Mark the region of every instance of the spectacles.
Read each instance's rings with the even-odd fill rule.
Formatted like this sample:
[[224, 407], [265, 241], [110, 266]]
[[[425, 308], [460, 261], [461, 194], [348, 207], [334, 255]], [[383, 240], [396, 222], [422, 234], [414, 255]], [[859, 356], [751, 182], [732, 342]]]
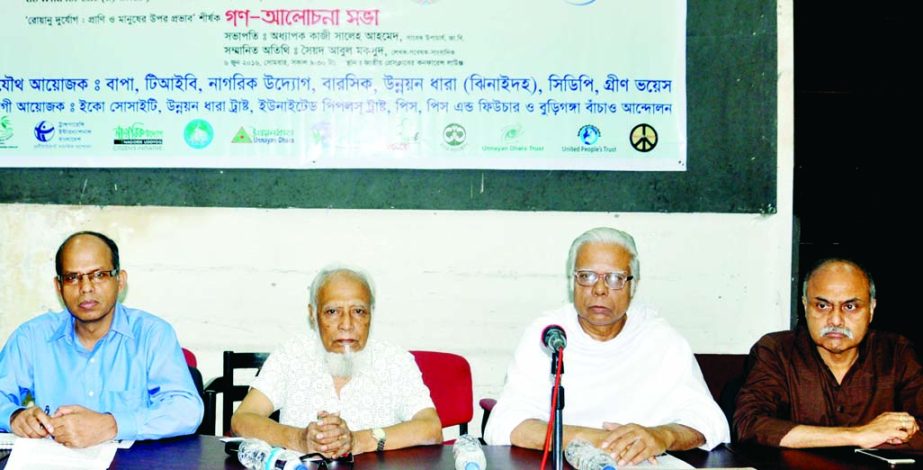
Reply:
[[605, 283], [609, 289], [620, 290], [624, 288], [626, 283], [634, 277], [623, 272], [617, 272], [599, 273], [587, 270], [580, 270], [574, 272], [575, 281], [581, 286], [590, 287], [594, 286], [602, 275], [605, 279]]
[[118, 275], [119, 271], [118, 269], [114, 269], [110, 270], [98, 270], [87, 273], [80, 273], [76, 272], [72, 273], [68, 273], [57, 276], [57, 278], [63, 285], [75, 285], [79, 283], [83, 277], [87, 277], [92, 283], [97, 284], [102, 283]]
[[319, 453], [310, 453], [301, 456], [300, 459], [307, 469], [312, 470], [335, 470], [352, 469], [354, 464], [354, 459], [351, 453], [344, 456], [333, 459], [326, 458], [326, 457]]

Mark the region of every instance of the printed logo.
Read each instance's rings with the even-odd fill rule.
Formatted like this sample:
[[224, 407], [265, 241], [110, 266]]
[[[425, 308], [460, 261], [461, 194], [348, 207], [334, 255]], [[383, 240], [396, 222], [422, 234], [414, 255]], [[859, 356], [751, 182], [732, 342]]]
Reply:
[[214, 137], [214, 130], [210, 123], [203, 119], [194, 119], [187, 124], [184, 130], [184, 139], [188, 146], [195, 149], [202, 149], [210, 145]]
[[331, 146], [332, 127], [330, 121], [322, 121], [314, 124], [311, 128], [311, 137], [314, 145], [316, 145], [326, 149]]
[[456, 123], [451, 123], [444, 128], [443, 135], [444, 142], [451, 147], [458, 147], [464, 144], [467, 136], [465, 128], [461, 125]]
[[595, 125], [587, 124], [580, 128], [578, 132], [578, 137], [583, 144], [588, 146], [595, 145], [601, 136], [599, 129]]
[[252, 128], [248, 131], [243, 125], [232, 138], [231, 143], [238, 144], [291, 144], [295, 142], [294, 135], [294, 130], [281, 128]]
[[115, 150], [158, 150], [162, 146], [164, 132], [160, 130], [147, 129], [143, 122], [135, 122], [128, 126], [118, 126], [113, 129], [113, 144]]
[[576, 6], [586, 6], [595, 3], [596, 0], [564, 0], [565, 3]]
[[251, 137], [244, 127], [241, 127], [232, 139], [231, 143], [254, 143]]
[[508, 126], [502, 129], [501, 134], [501, 140], [505, 142], [513, 142], [518, 141], [524, 132], [520, 124], [516, 124], [514, 125]]
[[54, 138], [55, 128], [52, 124], [44, 120], [38, 123], [34, 128], [34, 135], [36, 139], [40, 142], [46, 143], [49, 142]]
[[0, 118], [0, 143], [10, 139], [13, 135], [13, 129], [10, 121], [9, 116], [5, 115]]
[[648, 124], [639, 124], [632, 129], [630, 133], [630, 143], [634, 149], [640, 152], [648, 152], [652, 150], [656, 147], [658, 140], [658, 135], [655, 129]]

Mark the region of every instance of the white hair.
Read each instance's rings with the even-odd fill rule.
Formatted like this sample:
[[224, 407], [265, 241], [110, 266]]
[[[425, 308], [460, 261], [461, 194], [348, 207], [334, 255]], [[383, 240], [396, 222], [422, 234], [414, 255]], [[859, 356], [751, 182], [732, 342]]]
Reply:
[[630, 284], [630, 292], [633, 297], [641, 277], [638, 253], [633, 237], [629, 233], [608, 227], [596, 227], [583, 233], [572, 242], [569, 253], [566, 268], [566, 275], [568, 279], [568, 291], [569, 299], [573, 302], [574, 280], [574, 275], [577, 253], [582, 246], [589, 243], [599, 243], [619, 246], [625, 249], [631, 256], [629, 268], [630, 274], [633, 278]]
[[375, 286], [369, 274], [359, 268], [343, 265], [328, 265], [320, 270], [310, 285], [310, 296], [309, 303], [311, 307], [312, 315], [309, 319], [309, 323], [312, 329], [317, 329], [314, 315], [317, 315], [319, 309], [318, 302], [318, 296], [320, 291], [334, 275], [346, 275], [362, 283], [369, 293], [369, 308], [374, 311], [375, 303]]

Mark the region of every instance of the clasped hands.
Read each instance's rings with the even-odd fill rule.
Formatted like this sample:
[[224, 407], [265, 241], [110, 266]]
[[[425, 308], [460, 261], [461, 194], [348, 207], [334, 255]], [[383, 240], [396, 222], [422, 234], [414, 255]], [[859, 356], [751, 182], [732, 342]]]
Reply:
[[338, 414], [320, 411], [317, 416], [317, 421], [311, 422], [304, 430], [304, 439], [308, 453], [319, 453], [325, 457], [332, 459], [352, 453], [355, 446], [354, 437], [346, 422]]
[[655, 457], [664, 453], [668, 445], [665, 441], [665, 436], [654, 428], [650, 428], [632, 423], [623, 425], [616, 423], [604, 422], [602, 429], [598, 431], [597, 438], [594, 443], [601, 449], [609, 454], [617, 462], [618, 466], [632, 465], [640, 463], [646, 460], [652, 463], [656, 463]]
[[870, 448], [885, 444], [898, 445], [905, 443], [910, 440], [912, 436], [918, 432], [920, 428], [915, 417], [905, 412], [884, 412], [865, 425], [855, 428], [857, 432], [856, 445], [866, 448]]
[[57, 442], [67, 447], [82, 448], [98, 444], [114, 438], [117, 433], [117, 426], [114, 417], [110, 414], [98, 413], [78, 405], [61, 406], [51, 416], [38, 407], [31, 407], [16, 412], [11, 422], [11, 431], [18, 436], [30, 438], [43, 438], [51, 436]]

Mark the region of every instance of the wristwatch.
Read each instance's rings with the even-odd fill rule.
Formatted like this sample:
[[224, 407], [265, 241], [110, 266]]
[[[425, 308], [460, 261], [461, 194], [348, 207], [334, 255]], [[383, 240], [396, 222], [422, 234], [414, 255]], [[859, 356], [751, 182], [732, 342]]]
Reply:
[[371, 431], [372, 437], [377, 440], [377, 446], [376, 451], [380, 452], [384, 450], [385, 443], [386, 439], [386, 435], [385, 431], [381, 428], [373, 428]]

